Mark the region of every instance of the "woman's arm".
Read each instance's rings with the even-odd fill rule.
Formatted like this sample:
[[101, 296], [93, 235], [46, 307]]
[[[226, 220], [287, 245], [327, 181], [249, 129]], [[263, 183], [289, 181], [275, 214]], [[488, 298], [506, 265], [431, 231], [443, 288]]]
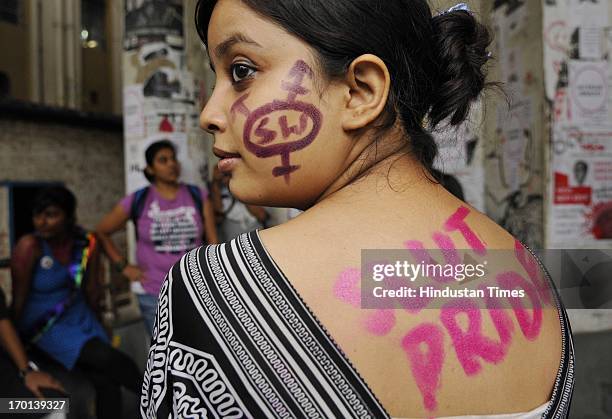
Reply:
[[106, 214], [98, 224], [95, 230], [98, 239], [104, 251], [113, 264], [125, 260], [112, 240], [111, 235], [120, 229], [124, 228], [129, 218], [129, 216], [120, 204], [117, 204], [112, 211]]
[[12, 288], [13, 297], [12, 304], [13, 316], [15, 320], [19, 320], [28, 297], [31, 282], [34, 269], [34, 265], [41, 255], [41, 251], [38, 241], [34, 235], [29, 234], [22, 237], [18, 242], [13, 251], [11, 259], [11, 266]]
[[126, 264], [125, 259], [118, 250], [111, 237], [113, 233], [125, 227], [126, 223], [130, 216], [126, 213], [121, 204], [117, 204], [112, 211], [105, 215], [96, 227], [96, 234], [102, 248], [114, 267], [115, 266], [125, 265], [121, 273], [132, 281], [139, 281], [142, 277], [142, 272], [138, 267]]
[[43, 388], [55, 389], [64, 392], [65, 391], [61, 384], [48, 374], [40, 371], [27, 370], [30, 364], [24, 348], [12, 324], [8, 318], [0, 319], [0, 342], [15, 364], [19, 371], [24, 372], [24, 384], [37, 398], [44, 398], [40, 390]]
[[203, 215], [205, 235], [208, 244], [216, 244], [219, 242], [217, 232], [215, 220], [215, 216], [214, 212], [213, 205], [210, 199], [205, 199], [203, 207]]

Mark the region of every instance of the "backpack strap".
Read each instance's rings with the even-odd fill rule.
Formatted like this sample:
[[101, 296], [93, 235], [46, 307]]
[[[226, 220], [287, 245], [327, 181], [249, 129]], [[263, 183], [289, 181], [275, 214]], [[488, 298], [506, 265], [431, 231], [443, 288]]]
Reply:
[[136, 191], [134, 194], [130, 210], [130, 218], [134, 225], [135, 235], [136, 241], [138, 241], [138, 231], [137, 222], [142, 213], [144, 206], [150, 187], [151, 186], [147, 186]]
[[186, 185], [191, 196], [198, 211], [199, 215], [203, 218], [202, 214], [203, 212], [203, 202], [202, 198], [201, 189], [194, 185], [188, 184]]

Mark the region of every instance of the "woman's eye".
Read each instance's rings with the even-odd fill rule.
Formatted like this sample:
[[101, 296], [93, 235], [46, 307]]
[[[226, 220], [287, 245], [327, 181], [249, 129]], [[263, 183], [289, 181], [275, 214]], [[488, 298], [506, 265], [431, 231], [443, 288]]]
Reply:
[[254, 69], [244, 64], [234, 64], [231, 68], [232, 79], [234, 83], [238, 83], [251, 76], [255, 73]]

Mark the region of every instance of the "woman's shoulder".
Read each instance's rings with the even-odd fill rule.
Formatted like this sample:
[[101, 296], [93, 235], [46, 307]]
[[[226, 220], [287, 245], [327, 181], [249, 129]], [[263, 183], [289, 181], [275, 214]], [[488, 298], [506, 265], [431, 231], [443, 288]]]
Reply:
[[15, 246], [13, 252], [13, 256], [18, 256], [22, 257], [25, 255], [38, 254], [41, 250], [41, 246], [40, 239], [36, 235], [32, 233], [28, 233], [20, 237]]
[[260, 265], [264, 250], [261, 245], [257, 232], [253, 232], [245, 233], [225, 243], [204, 245], [193, 249], [185, 254], [170, 270], [169, 274], [176, 278], [180, 277], [182, 281], [191, 284], [204, 281], [210, 282], [230, 278], [242, 278], [252, 275], [252, 266]]

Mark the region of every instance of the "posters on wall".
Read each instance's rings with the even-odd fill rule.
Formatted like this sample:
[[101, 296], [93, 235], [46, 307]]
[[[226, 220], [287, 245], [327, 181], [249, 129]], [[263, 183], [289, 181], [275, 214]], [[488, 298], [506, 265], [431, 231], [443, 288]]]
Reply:
[[554, 139], [551, 149], [552, 154], [551, 199], [549, 218], [549, 239], [554, 246], [581, 245], [586, 246], [612, 238], [612, 131], [592, 128], [587, 133], [576, 128], [556, 127], [554, 134]]
[[183, 19], [183, 0], [125, 0], [125, 29], [123, 66], [124, 72], [124, 109], [126, 182], [128, 193], [147, 184], [142, 172], [145, 166], [144, 151], [153, 142], [165, 139], [173, 142], [177, 148], [179, 161], [182, 167], [181, 181], [203, 185], [207, 177], [204, 161], [202, 143], [189, 140], [191, 132], [198, 129], [199, 84], [186, 65]]
[[435, 137], [438, 148], [438, 154], [433, 166], [445, 174], [453, 176], [458, 183], [466, 202], [473, 206], [480, 211], [484, 211], [484, 171], [482, 163], [482, 145], [472, 124], [469, 121], [456, 128], [450, 128], [435, 133]]
[[545, 77], [550, 108], [551, 130], [547, 219], [547, 237], [549, 247], [605, 247], [610, 245], [612, 238], [612, 119], [610, 66], [607, 40], [610, 34], [608, 0], [567, 0], [555, 2], [546, 2], [544, 9], [544, 33]]
[[532, 6], [526, 1], [506, 0], [496, 1], [492, 17], [495, 45], [494, 56], [498, 63], [499, 77], [509, 101], [499, 100], [496, 109], [495, 131], [491, 143], [487, 148], [485, 158], [487, 170], [486, 201], [487, 213], [497, 222], [516, 237], [533, 248], [541, 248], [543, 241], [543, 209], [542, 180], [539, 157], [539, 151], [534, 142], [541, 129], [540, 120], [536, 118], [539, 106], [538, 89], [534, 75], [538, 73], [533, 55], [538, 50], [525, 45], [526, 40], [531, 43], [533, 39], [531, 32], [534, 25], [528, 24], [528, 18], [535, 15], [527, 8]]

